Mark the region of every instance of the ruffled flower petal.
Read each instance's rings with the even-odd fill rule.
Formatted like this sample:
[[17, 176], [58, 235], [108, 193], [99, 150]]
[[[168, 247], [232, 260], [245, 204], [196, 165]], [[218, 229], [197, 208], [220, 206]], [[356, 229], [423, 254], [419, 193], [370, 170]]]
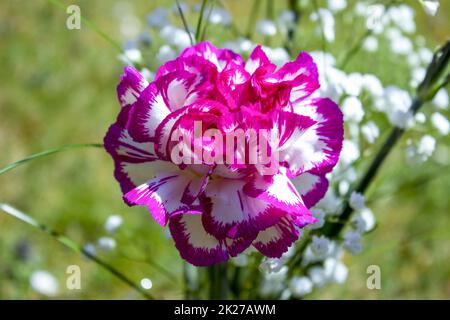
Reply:
[[255, 237], [246, 237], [234, 239], [227, 239], [219, 240], [205, 231], [202, 222], [202, 215], [179, 214], [170, 218], [169, 227], [176, 246], [182, 258], [196, 266], [206, 266], [227, 261], [229, 257], [238, 255], [250, 246]]
[[306, 172], [298, 176], [293, 179], [292, 181], [294, 185], [300, 194], [304, 203], [307, 208], [311, 208], [324, 197], [329, 185], [328, 181], [326, 177], [322, 175], [318, 175]]
[[257, 237], [253, 243], [253, 246], [260, 252], [264, 255], [271, 258], [280, 258], [288, 249], [298, 238], [300, 233], [295, 225], [288, 218], [284, 218], [277, 224], [259, 233], [258, 237]]
[[124, 199], [130, 204], [135, 205], [144, 205], [148, 207], [149, 211], [153, 217], [159, 224], [164, 226], [170, 216], [181, 212], [185, 213], [196, 214], [204, 212], [202, 206], [195, 204], [195, 201], [206, 186], [208, 177], [199, 177], [189, 172], [177, 170], [176, 166], [166, 162], [165, 168], [160, 168], [153, 178], [133, 189], [124, 195]]
[[307, 102], [294, 105], [294, 112], [300, 115], [306, 116], [317, 122], [307, 129], [294, 143], [290, 145], [290, 149], [287, 151], [291, 156], [288, 162], [291, 174], [295, 175], [309, 171], [319, 174], [324, 174], [332, 170], [339, 159], [340, 152], [342, 148], [343, 136], [343, 115], [339, 108], [332, 100], [318, 98]]
[[128, 66], [124, 68], [124, 73], [121, 77], [120, 83], [117, 88], [117, 93], [119, 101], [122, 106], [123, 107], [131, 105], [136, 102], [141, 93], [149, 84], [139, 72], [133, 67]]

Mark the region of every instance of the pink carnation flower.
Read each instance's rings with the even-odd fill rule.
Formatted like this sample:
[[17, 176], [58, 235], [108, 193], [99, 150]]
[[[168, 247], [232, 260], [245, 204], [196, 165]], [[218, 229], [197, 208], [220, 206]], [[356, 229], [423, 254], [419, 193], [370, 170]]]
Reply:
[[[106, 148], [113, 158], [115, 166], [115, 177], [119, 181], [126, 204], [147, 206], [152, 217], [162, 226], [168, 225], [176, 246], [182, 258], [197, 266], [205, 266], [226, 261], [252, 246], [267, 257], [279, 257], [298, 239], [301, 228], [316, 221], [308, 210], [323, 197], [328, 187], [328, 182], [325, 176], [337, 164], [343, 140], [343, 118], [338, 106], [329, 99], [310, 97], [319, 86], [317, 68], [311, 56], [303, 52], [297, 58], [278, 69], [269, 60], [260, 46], [256, 47], [247, 62], [230, 50], [216, 48], [207, 41], [184, 50], [179, 57], [164, 64], [158, 71], [154, 82], [148, 84], [139, 72], [131, 67], [126, 67], [117, 90], [122, 107], [117, 120], [110, 128], [104, 140]], [[218, 134], [228, 137], [239, 130], [244, 133], [244, 140], [235, 142], [232, 148], [219, 144]], [[263, 153], [264, 145], [271, 164], [249, 161], [253, 150], [258, 157]], [[276, 136], [276, 140], [251, 137], [247, 132], [263, 130]], [[201, 136], [196, 135], [195, 127], [198, 122]], [[205, 134], [212, 129], [216, 131], [214, 136]], [[259, 143], [256, 148], [251, 139]], [[176, 161], [174, 155], [182, 158]]]

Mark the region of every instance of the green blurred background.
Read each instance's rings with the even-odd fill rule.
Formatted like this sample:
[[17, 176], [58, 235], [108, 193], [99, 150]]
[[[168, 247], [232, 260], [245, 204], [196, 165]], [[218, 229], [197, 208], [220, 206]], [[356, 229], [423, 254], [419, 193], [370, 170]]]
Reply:
[[[118, 51], [83, 23], [81, 30], [67, 30], [65, 11], [45, 1], [6, 0], [0, 3], [0, 168], [27, 155], [54, 147], [75, 143], [101, 142], [108, 127], [115, 119], [119, 109], [115, 89], [123, 67], [117, 58]], [[362, 255], [344, 257], [350, 271], [347, 284], [329, 286], [314, 293], [311, 298], [391, 299], [406, 298], [450, 298], [450, 243], [449, 168], [434, 160], [414, 166], [405, 165], [404, 154], [405, 138], [389, 158], [368, 194], [368, 201], [378, 220], [378, 228], [363, 239], [364, 249]], [[0, 176], [0, 202], [9, 203], [82, 244], [95, 243], [100, 236], [107, 235], [102, 225], [110, 214], [121, 214], [125, 222], [116, 235], [117, 249], [100, 255], [137, 282], [145, 276], [153, 280], [153, 287], [149, 292], [159, 298], [182, 298], [181, 260], [167, 235], [149, 216], [145, 208], [129, 208], [123, 203], [118, 185], [112, 175], [113, 165], [109, 156], [101, 149], [78, 149], [38, 160]], [[0, 212], [0, 299], [35, 299], [44, 297], [30, 289], [29, 278], [34, 270], [48, 270], [58, 278], [61, 290], [57, 298], [81, 299], [140, 298], [138, 294], [93, 263], [66, 248], [47, 235]], [[386, 84], [406, 85], [409, 81], [409, 70], [403, 58], [391, 54], [382, 48], [375, 54], [359, 53], [345, 71], [373, 72]], [[83, 15], [114, 39], [122, 41], [117, 15], [118, 1], [106, 0], [87, 1], [62, 1], [65, 5], [78, 4]], [[429, 49], [446, 40], [450, 29], [450, 1], [443, 1], [438, 15], [434, 17], [426, 16], [418, 1], [404, 1], [416, 9], [418, 32], [425, 36]], [[296, 50], [321, 50], [321, 43], [308, 23], [300, 23], [300, 40], [296, 45]], [[246, 29], [251, 0], [229, 0], [228, 4], [238, 28]], [[132, 1], [134, 13], [145, 30], [145, 15], [159, 5], [172, 6], [172, 1], [137, 1]], [[82, 270], [82, 290], [65, 290], [66, 266], [78, 264]], [[373, 264], [380, 265], [382, 273], [382, 289], [371, 291], [366, 288], [366, 267]], [[348, 48], [348, 38], [363, 31], [356, 28], [336, 33], [336, 42], [327, 49], [337, 56]], [[450, 139], [439, 137], [437, 155], [448, 160]], [[222, 37], [231, 37], [231, 32], [213, 32], [208, 37], [214, 43]], [[154, 265], [155, 261], [177, 276], [163, 276]], [[276, 1], [276, 10], [283, 9], [284, 1]], [[159, 63], [149, 58], [148, 65], [155, 66]], [[431, 114], [431, 108], [424, 107], [424, 114]], [[336, 17], [338, 27], [343, 15]], [[24, 248], [30, 249], [24, 260]]]

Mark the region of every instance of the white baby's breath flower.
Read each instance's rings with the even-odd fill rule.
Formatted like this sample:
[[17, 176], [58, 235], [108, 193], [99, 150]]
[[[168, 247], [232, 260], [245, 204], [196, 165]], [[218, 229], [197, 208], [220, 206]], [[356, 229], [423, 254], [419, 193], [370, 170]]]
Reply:
[[350, 207], [355, 210], [360, 210], [364, 208], [365, 206], [365, 199], [364, 195], [358, 192], [353, 191], [351, 194], [349, 202]]
[[209, 21], [213, 24], [217, 24], [225, 26], [231, 25], [230, 24], [232, 20], [230, 13], [224, 9], [220, 8], [214, 8], [211, 12], [209, 19]]
[[165, 26], [169, 23], [168, 15], [169, 13], [167, 9], [163, 8], [159, 7], [161, 8], [157, 8], [150, 13], [147, 17], [147, 22], [150, 27], [158, 28], [159, 29]]
[[373, 121], [370, 121], [366, 123], [361, 127], [361, 132], [366, 140], [368, 142], [371, 144], [375, 142], [375, 141], [379, 136], [380, 132], [378, 127], [377, 126]]
[[284, 262], [280, 259], [272, 258], [264, 258], [259, 267], [260, 270], [266, 274], [275, 273], [279, 272], [284, 266]]
[[340, 284], [343, 284], [346, 280], [348, 276], [348, 268], [338, 259], [333, 258], [329, 258], [325, 260], [324, 265], [324, 270], [327, 277], [329, 281]]
[[119, 215], [112, 215], [107, 218], [107, 219], [104, 226], [105, 230], [111, 233], [112, 233], [118, 230], [118, 228], [122, 225], [123, 221], [123, 218]]
[[102, 237], [98, 239], [98, 244], [99, 248], [105, 251], [111, 251], [115, 249], [116, 247], [116, 240], [110, 237]]
[[264, 52], [266, 53], [268, 57], [275, 65], [280, 66], [284, 64], [290, 60], [290, 57], [288, 52], [284, 48], [280, 47], [273, 48], [267, 47], [263, 47]]
[[310, 209], [310, 210], [314, 218], [315, 217], [317, 219], [316, 223], [313, 224], [309, 227], [312, 229], [317, 229], [322, 228], [325, 222], [325, 213], [323, 210], [316, 208]]
[[233, 264], [236, 266], [240, 267], [244, 267], [248, 265], [248, 256], [244, 254], [240, 254], [232, 259]]
[[433, 99], [433, 103], [439, 108], [442, 109], [447, 109], [449, 105], [449, 98], [448, 91], [444, 88], [443, 88], [438, 91]]
[[119, 55], [119, 60], [121, 60], [124, 64], [128, 65], [132, 65], [136, 63], [141, 63], [142, 61], [142, 54], [140, 50], [135, 48], [136, 49], [129, 49], [125, 50], [123, 54]]
[[343, 244], [344, 248], [352, 254], [355, 255], [359, 254], [362, 250], [361, 239], [361, 234], [357, 232], [353, 231], [348, 231], [344, 236], [344, 242]]
[[157, 54], [157, 59], [161, 62], [163, 63], [169, 60], [171, 60], [175, 58], [176, 56], [176, 54], [174, 50], [168, 45], [164, 45], [162, 46], [161, 46]]
[[424, 113], [420, 112], [419, 112], [415, 115], [414, 119], [416, 122], [422, 124], [426, 122], [426, 117]]
[[312, 236], [311, 249], [313, 254], [317, 257], [325, 257], [329, 252], [330, 247], [330, 243], [331, 243], [329, 239], [323, 235], [319, 236], [314, 235]]
[[152, 279], [147, 278], [143, 278], [140, 282], [141, 287], [146, 290], [150, 290], [152, 288], [153, 284], [151, 280]]
[[152, 72], [147, 68], [144, 68], [140, 70], [141, 75], [143, 76], [146, 81], [150, 83], [151, 82], [154, 80], [155, 74]]
[[375, 226], [375, 218], [372, 211], [368, 208], [364, 208], [356, 215], [352, 221], [352, 226], [357, 232], [362, 234], [363, 233], [368, 232], [374, 228]]
[[317, 28], [317, 32], [322, 32], [327, 42], [334, 42], [335, 38], [335, 20], [333, 15], [331, 11], [327, 9], [321, 8], [319, 10], [313, 13], [310, 17], [312, 21], [316, 21], [321, 24], [321, 25], [322, 26]]
[[277, 31], [277, 29], [276, 25], [273, 21], [269, 20], [261, 20], [257, 23], [256, 30], [256, 31], [260, 34], [264, 36], [272, 36], [276, 35]]
[[394, 23], [403, 31], [407, 33], [411, 33], [415, 32], [416, 28], [414, 17], [414, 10], [409, 6], [405, 4], [401, 4], [403, 5], [389, 7], [388, 14], [390, 16], [390, 20]]
[[376, 37], [374, 36], [368, 36], [364, 41], [363, 45], [363, 49], [369, 52], [375, 52], [378, 48], [378, 41]]
[[440, 4], [439, 0], [419, 0], [422, 4], [427, 14], [434, 16], [437, 12], [439, 8]]
[[344, 117], [344, 121], [353, 121], [357, 123], [361, 122], [364, 116], [364, 112], [361, 101], [356, 97], [352, 96], [349, 96], [343, 101], [342, 106], [342, 110]]
[[304, 276], [299, 276], [301, 277], [295, 277], [291, 278], [289, 286], [289, 288], [293, 296], [297, 298], [300, 298], [312, 292], [313, 288], [313, 283], [309, 278]]
[[49, 271], [39, 270], [32, 273], [30, 277], [30, 285], [33, 290], [41, 294], [49, 297], [53, 297], [57, 295], [59, 291], [59, 285], [57, 280]]
[[96, 253], [96, 248], [94, 244], [90, 243], [87, 244], [83, 247], [84, 251], [91, 255], [95, 255]]
[[360, 151], [358, 146], [355, 142], [351, 140], [345, 139], [343, 142], [343, 146], [340, 157], [341, 163], [346, 164], [350, 164], [359, 159], [360, 155]]
[[336, 12], [340, 11], [346, 8], [347, 6], [347, 0], [329, 0], [327, 1], [328, 7], [331, 11]]
[[434, 127], [439, 131], [441, 135], [448, 135], [450, 131], [450, 124], [447, 118], [440, 113], [436, 112], [432, 114], [431, 118], [431, 122]]

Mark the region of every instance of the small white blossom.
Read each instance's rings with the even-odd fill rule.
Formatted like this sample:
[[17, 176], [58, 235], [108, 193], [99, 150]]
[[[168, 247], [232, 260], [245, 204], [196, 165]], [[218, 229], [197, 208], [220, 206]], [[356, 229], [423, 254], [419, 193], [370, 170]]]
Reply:
[[266, 273], [263, 280], [260, 290], [261, 295], [266, 296], [273, 294], [281, 293], [285, 288], [284, 282], [286, 278], [288, 270], [289, 269], [285, 265], [276, 272]]
[[355, 210], [360, 210], [364, 208], [365, 206], [365, 198], [363, 194], [353, 191], [351, 194], [349, 202], [350, 207]]
[[352, 221], [352, 226], [357, 232], [363, 234], [361, 233], [367, 232], [371, 230], [375, 227], [375, 218], [372, 212], [369, 208], [364, 208], [356, 215]]
[[411, 141], [408, 141], [408, 146], [406, 150], [406, 154], [409, 162], [413, 164], [423, 162], [427, 160], [434, 152], [436, 145], [436, 139], [429, 135], [425, 135], [418, 141], [417, 145], [413, 145]]
[[87, 244], [83, 247], [84, 251], [91, 255], [95, 255], [96, 253], [96, 248], [94, 244], [90, 243]]
[[273, 258], [265, 258], [261, 263], [259, 267], [260, 270], [266, 274], [275, 273], [279, 272], [284, 266], [284, 264], [282, 260], [281, 259]]
[[450, 124], [447, 118], [440, 113], [436, 112], [432, 114], [431, 118], [431, 122], [434, 127], [439, 131], [441, 135], [448, 135], [450, 131]]
[[311, 212], [314, 218], [318, 219], [317, 220], [314, 224], [309, 227], [312, 229], [317, 229], [322, 228], [325, 222], [325, 213], [323, 210], [315, 208], [312, 209], [310, 209]]
[[240, 254], [232, 259], [233, 264], [236, 266], [240, 267], [244, 267], [248, 265], [248, 256], [244, 254]]
[[319, 237], [315, 235], [312, 236], [312, 240], [311, 247], [312, 253], [318, 257], [324, 257], [329, 253], [331, 241], [326, 237], [323, 234]]
[[174, 50], [168, 45], [164, 45], [162, 46], [161, 46], [157, 54], [157, 59], [161, 62], [163, 63], [169, 60], [171, 60], [175, 58], [176, 56], [176, 54]]
[[272, 36], [276, 35], [277, 31], [277, 29], [276, 25], [273, 21], [269, 20], [260, 20], [257, 24], [256, 28], [257, 32], [264, 36]]
[[347, 6], [347, 0], [329, 0], [327, 1], [328, 7], [329, 9], [334, 12], [338, 12], [346, 8]]
[[388, 15], [390, 16], [390, 20], [394, 23], [403, 31], [407, 33], [411, 33], [415, 32], [416, 28], [414, 17], [414, 11], [409, 5], [401, 4], [403, 5], [390, 7], [388, 11]]
[[449, 96], [447, 90], [444, 88], [443, 88], [438, 91], [433, 99], [433, 102], [438, 108], [443, 109], [447, 109], [449, 105]]
[[323, 32], [323, 34], [327, 42], [334, 42], [335, 38], [335, 20], [333, 15], [331, 11], [327, 9], [321, 8], [316, 12], [314, 12], [311, 16], [311, 20], [316, 21], [318, 21], [321, 25], [321, 27], [318, 27], [317, 30], [319, 32]]
[[151, 82], [154, 80], [155, 74], [152, 72], [147, 68], [144, 68], [140, 70], [141, 75], [143, 76], [146, 81], [150, 83]]
[[136, 63], [141, 63], [142, 61], [142, 54], [140, 50], [138, 49], [126, 49], [123, 54], [119, 55], [119, 60], [121, 60], [124, 64], [128, 65], [132, 65]]
[[439, 0], [419, 0], [422, 4], [427, 14], [434, 16], [437, 12], [439, 8], [440, 4]]
[[349, 96], [343, 101], [342, 106], [342, 110], [344, 117], [344, 121], [353, 121], [357, 123], [361, 122], [364, 116], [364, 112], [361, 101], [356, 97], [352, 96]]
[[169, 23], [168, 14], [169, 14], [167, 9], [163, 8], [158, 8], [153, 11], [147, 16], [147, 22], [150, 27], [154, 27], [159, 29], [165, 26]]
[[341, 158], [340, 156], [341, 163], [346, 164], [350, 164], [359, 159], [360, 155], [360, 152], [359, 147], [355, 142], [351, 140], [345, 139], [343, 143], [343, 147], [341, 153]]
[[333, 258], [329, 258], [325, 260], [324, 267], [325, 273], [330, 281], [335, 283], [342, 284], [345, 282], [348, 276], [348, 269], [340, 260]]
[[375, 142], [375, 141], [379, 136], [380, 132], [378, 127], [377, 126], [373, 121], [370, 121], [366, 123], [361, 127], [361, 132], [366, 140], [368, 142], [371, 144]]
[[59, 291], [59, 285], [57, 280], [52, 274], [48, 272], [43, 270], [39, 270], [32, 273], [30, 277], [30, 285], [33, 290], [43, 295], [50, 297], [56, 296]]
[[363, 45], [363, 49], [369, 52], [373, 52], [377, 51], [378, 47], [378, 41], [376, 37], [374, 36], [368, 36], [364, 41]]
[[214, 8], [211, 12], [209, 20], [212, 24], [217, 24], [225, 26], [231, 25], [230, 24], [232, 20], [230, 13], [224, 9], [220, 8]]
[[284, 64], [290, 60], [290, 58], [288, 53], [285, 48], [277, 47], [278, 48], [263, 47], [264, 52], [266, 53], [268, 57], [275, 65], [280, 66], [284, 65]]
[[116, 246], [116, 242], [115, 239], [108, 237], [102, 237], [98, 239], [98, 247], [105, 251], [110, 251], [114, 250]]
[[343, 244], [345, 249], [351, 253], [351, 254], [355, 255], [359, 254], [362, 250], [361, 239], [361, 234], [357, 232], [353, 231], [348, 231], [344, 236], [344, 242]]
[[151, 280], [152, 279], [144, 278], [140, 281], [140, 283], [141, 287], [146, 290], [150, 290], [152, 288], [153, 284]]
[[309, 278], [304, 276], [299, 276], [301, 277], [295, 277], [291, 278], [289, 286], [289, 288], [293, 296], [297, 298], [300, 298], [312, 292], [313, 288], [313, 283]]
[[118, 230], [118, 228], [122, 225], [123, 221], [123, 218], [119, 215], [112, 215], [107, 218], [107, 219], [104, 226], [105, 230], [111, 233], [112, 233]]
[[415, 116], [414, 118], [416, 122], [422, 124], [426, 122], [426, 117], [424, 113], [420, 112], [418, 112]]

